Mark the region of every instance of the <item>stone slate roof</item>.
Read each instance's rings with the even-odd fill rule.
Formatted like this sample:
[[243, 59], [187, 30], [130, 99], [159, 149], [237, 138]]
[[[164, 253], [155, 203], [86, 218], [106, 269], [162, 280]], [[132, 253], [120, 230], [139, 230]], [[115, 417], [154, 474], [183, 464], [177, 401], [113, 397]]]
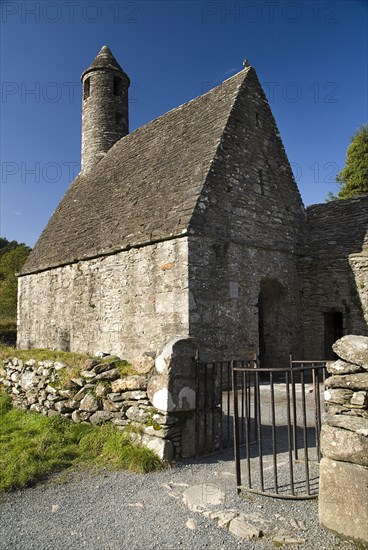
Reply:
[[104, 158], [87, 174], [80, 173], [70, 186], [47, 225], [22, 269], [21, 275], [32, 273], [86, 259], [109, 254], [133, 247], [182, 235], [187, 232], [188, 226], [235, 101], [247, 76], [253, 69], [247, 68], [207, 93], [171, 111], [122, 138], [109, 150]]
[[83, 78], [89, 72], [97, 70], [104, 69], [114, 70], [124, 74], [128, 78], [129, 78], [123, 70], [113, 55], [110, 49], [105, 45], [104, 45], [89, 67], [83, 72], [81, 78]]

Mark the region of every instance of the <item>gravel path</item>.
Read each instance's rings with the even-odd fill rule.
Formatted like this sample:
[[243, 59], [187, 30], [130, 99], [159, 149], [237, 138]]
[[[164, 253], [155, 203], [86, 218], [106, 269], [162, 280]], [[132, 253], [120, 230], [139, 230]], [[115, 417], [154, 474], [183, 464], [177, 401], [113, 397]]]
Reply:
[[[307, 542], [297, 547], [302, 549], [335, 550], [356, 549], [355, 543], [345, 542], [318, 526], [317, 501], [284, 501], [249, 494], [244, 498], [239, 498], [234, 491], [234, 465], [229, 454], [221, 454], [212, 459], [204, 459], [197, 463], [183, 462], [166, 471], [145, 475], [137, 475], [124, 472], [94, 472], [81, 470], [58, 474], [51, 477], [48, 482], [20, 491], [0, 495], [0, 550], [126, 550], [182, 549], [186, 550], [247, 548], [263, 550], [276, 547], [269, 536], [251, 542], [239, 540], [220, 527], [214, 521], [188, 509], [182, 501], [182, 493], [189, 486], [205, 483], [218, 485], [226, 494], [226, 500], [221, 509], [236, 509], [246, 513], [256, 514], [268, 520], [272, 518], [279, 530], [290, 530], [293, 520], [304, 522], [306, 529], [296, 533], [294, 524], [293, 533]], [[185, 526], [189, 519], [195, 520], [189, 523], [194, 529]]]

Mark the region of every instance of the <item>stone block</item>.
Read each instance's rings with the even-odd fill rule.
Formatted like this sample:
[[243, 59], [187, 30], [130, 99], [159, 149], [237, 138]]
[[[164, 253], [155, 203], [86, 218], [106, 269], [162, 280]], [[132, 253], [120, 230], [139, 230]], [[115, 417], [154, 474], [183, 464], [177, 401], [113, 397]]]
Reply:
[[321, 451], [323, 456], [334, 460], [338, 460], [368, 466], [368, 438], [351, 431], [331, 426], [325, 424], [322, 426], [321, 435]]
[[90, 393], [87, 393], [80, 403], [80, 410], [89, 412], [93, 412], [97, 411], [99, 407], [97, 399]]
[[185, 505], [193, 512], [201, 512], [212, 509], [213, 507], [221, 505], [225, 500], [226, 496], [224, 491], [219, 486], [212, 484], [199, 484], [191, 487], [184, 491], [182, 499]]
[[346, 361], [360, 366], [367, 370], [368, 370], [368, 337], [357, 335], [346, 335], [334, 343], [332, 347], [334, 352], [342, 359]]
[[350, 374], [344, 375], [334, 375], [326, 379], [325, 384], [326, 388], [345, 388], [353, 390], [368, 390], [368, 372], [363, 372], [361, 373]]
[[172, 461], [174, 454], [174, 450], [172, 442], [170, 440], [154, 437], [144, 434], [141, 441], [144, 446], [151, 450], [161, 459], [169, 462]]
[[355, 432], [360, 435], [368, 437], [368, 419], [359, 416], [343, 414], [328, 414], [325, 418], [325, 423], [331, 426], [341, 428]]
[[368, 543], [368, 468], [364, 466], [331, 460], [323, 457], [320, 466], [319, 511], [319, 520], [321, 525], [343, 536], [352, 538], [361, 542]]
[[120, 378], [112, 382], [111, 387], [113, 393], [117, 393], [126, 391], [139, 390], [146, 390], [147, 386], [147, 379], [145, 376], [134, 375], [128, 376], [124, 378]]
[[339, 360], [332, 362], [327, 362], [326, 367], [327, 367], [327, 371], [331, 374], [348, 374], [355, 373], [361, 370], [361, 368], [359, 365], [355, 365], [339, 359]]
[[89, 422], [95, 425], [98, 425], [103, 423], [106, 422], [111, 419], [111, 413], [108, 411], [97, 411], [89, 417]]

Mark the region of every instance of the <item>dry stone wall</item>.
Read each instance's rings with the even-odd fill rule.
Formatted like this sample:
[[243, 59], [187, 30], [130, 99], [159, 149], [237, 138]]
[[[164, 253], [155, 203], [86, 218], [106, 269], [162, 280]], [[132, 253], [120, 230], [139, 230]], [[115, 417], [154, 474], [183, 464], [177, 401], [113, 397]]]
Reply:
[[173, 340], [171, 344], [166, 346], [162, 353], [155, 358], [153, 354], [144, 354], [134, 360], [134, 374], [122, 377], [120, 369], [123, 364], [119, 358], [111, 356], [102, 361], [95, 358], [87, 359], [81, 370], [72, 369], [62, 362], [48, 360], [44, 361], [29, 360], [25, 361], [15, 358], [6, 359], [0, 369], [0, 384], [10, 395], [15, 407], [40, 413], [46, 416], [63, 415], [75, 423], [86, 422], [96, 425], [110, 422], [123, 430], [126, 426], [135, 426], [134, 436], [136, 440], [154, 451], [160, 458], [170, 461], [175, 457], [194, 456], [195, 374], [194, 347], [190, 341]]
[[321, 449], [323, 456], [320, 473], [319, 516], [322, 525], [343, 535], [368, 543], [368, 378], [368, 337], [348, 335], [340, 339], [332, 347], [339, 358], [337, 361], [328, 363], [327, 368], [331, 376], [326, 381], [325, 399], [327, 411], [321, 433]]

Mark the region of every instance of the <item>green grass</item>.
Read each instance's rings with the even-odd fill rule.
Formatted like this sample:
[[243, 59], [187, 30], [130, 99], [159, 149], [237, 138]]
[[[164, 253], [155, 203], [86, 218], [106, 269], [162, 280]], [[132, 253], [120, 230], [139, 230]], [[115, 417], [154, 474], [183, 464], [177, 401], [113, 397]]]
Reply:
[[75, 424], [59, 416], [49, 418], [36, 414], [11, 408], [9, 396], [0, 392], [0, 491], [8, 490], [32, 484], [53, 472], [72, 466], [101, 466], [113, 469], [126, 469], [140, 474], [164, 468], [165, 464], [150, 450], [140, 445], [133, 444], [128, 432], [122, 432], [108, 424], [98, 427], [86, 424]]
[[15, 357], [24, 361], [31, 359], [35, 359], [37, 361], [43, 361], [47, 360], [64, 362], [71, 367], [81, 367], [86, 360], [87, 359], [93, 357], [86, 354], [81, 354], [70, 352], [47, 350], [49, 349], [41, 349], [19, 350], [15, 348], [0, 345], [0, 361]]

